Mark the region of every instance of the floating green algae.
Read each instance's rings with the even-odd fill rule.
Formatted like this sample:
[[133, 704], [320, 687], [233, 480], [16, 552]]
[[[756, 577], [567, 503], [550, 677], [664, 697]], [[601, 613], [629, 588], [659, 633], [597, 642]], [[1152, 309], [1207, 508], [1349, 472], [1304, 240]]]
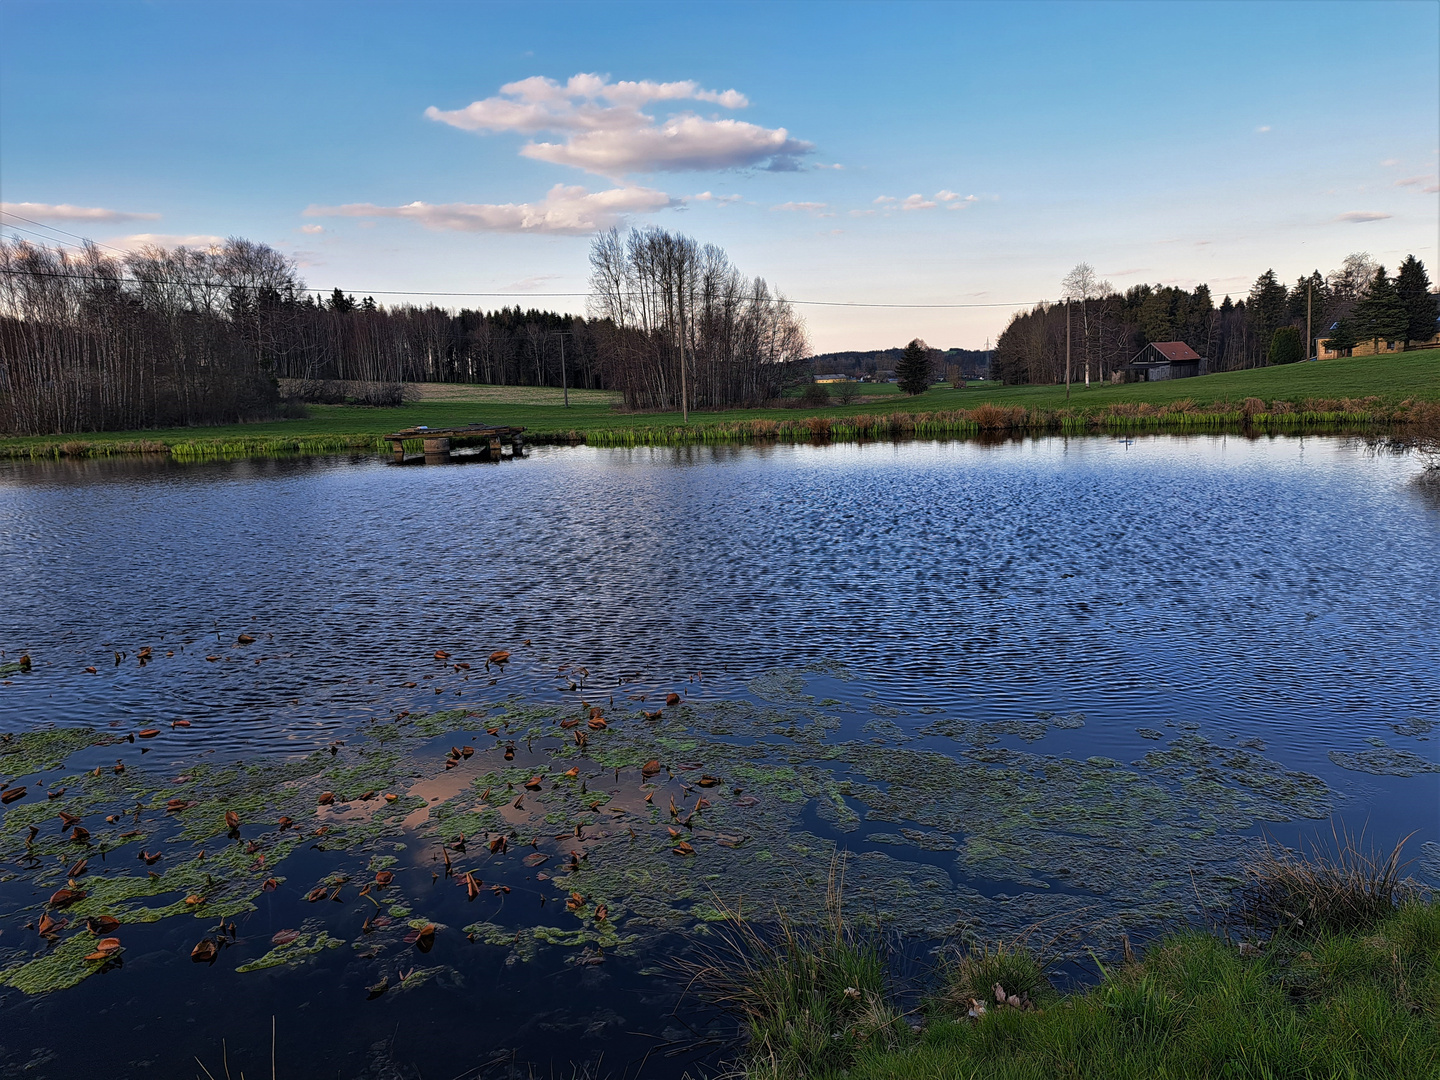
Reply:
[[1411, 716], [1400, 722], [1393, 722], [1388, 725], [1399, 735], [1421, 739], [1425, 739], [1435, 729], [1435, 722], [1424, 718]]
[[49, 727], [14, 733], [0, 733], [0, 778], [10, 782], [26, 775], [59, 768], [72, 753], [85, 748], [112, 744], [121, 740], [111, 733], [98, 732], [91, 728]]
[[237, 966], [235, 970], [241, 974], [281, 967], [297, 967], [325, 950], [342, 947], [343, 942], [330, 936], [325, 930], [301, 931], [297, 938], [287, 943], [276, 945], [260, 957]]
[[1411, 777], [1419, 774], [1440, 772], [1440, 766], [1404, 749], [1380, 748], [1354, 752], [1331, 751], [1328, 756], [1337, 765], [1348, 770], [1378, 775], [1391, 775], [1401, 777]]

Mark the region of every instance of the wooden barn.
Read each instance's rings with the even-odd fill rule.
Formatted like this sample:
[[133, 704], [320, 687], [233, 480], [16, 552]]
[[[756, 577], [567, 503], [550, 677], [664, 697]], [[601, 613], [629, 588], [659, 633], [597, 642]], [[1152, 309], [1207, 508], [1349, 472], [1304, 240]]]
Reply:
[[1125, 367], [1125, 377], [1127, 382], [1160, 380], [1193, 377], [1206, 373], [1204, 359], [1184, 342], [1151, 342]]

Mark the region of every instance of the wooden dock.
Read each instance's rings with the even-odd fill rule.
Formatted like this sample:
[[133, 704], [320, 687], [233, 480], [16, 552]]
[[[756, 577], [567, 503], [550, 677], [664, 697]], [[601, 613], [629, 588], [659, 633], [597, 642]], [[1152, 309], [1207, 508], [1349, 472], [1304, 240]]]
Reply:
[[513, 453], [518, 455], [523, 449], [522, 435], [524, 427], [495, 426], [479, 424], [440, 428], [421, 426], [409, 428], [384, 437], [391, 443], [394, 462], [403, 462], [405, 457], [404, 446], [406, 442], [422, 441], [426, 464], [441, 463], [450, 460], [451, 447], [478, 446], [483, 447], [481, 458], [497, 461], [501, 458], [503, 444], [509, 443]]

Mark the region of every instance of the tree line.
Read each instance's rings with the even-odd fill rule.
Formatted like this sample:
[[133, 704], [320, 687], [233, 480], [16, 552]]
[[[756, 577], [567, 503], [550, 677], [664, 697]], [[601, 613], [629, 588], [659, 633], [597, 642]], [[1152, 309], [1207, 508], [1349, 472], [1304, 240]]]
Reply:
[[1327, 275], [1316, 271], [1287, 287], [1271, 269], [1260, 275], [1245, 297], [1215, 304], [1208, 284], [1190, 290], [1166, 285], [1136, 285], [1122, 292], [1099, 280], [1088, 263], [1077, 266], [1062, 282], [1062, 302], [1037, 304], [1031, 311], [1017, 313], [995, 343], [991, 374], [1010, 383], [1057, 383], [1065, 381], [1068, 336], [1072, 379], [1079, 381], [1122, 379], [1125, 366], [1150, 342], [1182, 341], [1206, 360], [1206, 371], [1226, 371], [1294, 361], [1313, 355], [1314, 341], [1305, 343], [1307, 320], [1314, 336], [1346, 352], [1363, 340], [1424, 342], [1436, 333], [1437, 299], [1423, 264], [1412, 255], [1406, 259], [1393, 279], [1365, 252], [1348, 255], [1341, 267]]
[[624, 237], [612, 232], [595, 241], [593, 318], [515, 307], [488, 312], [402, 305], [388, 307], [335, 290], [326, 298], [309, 290], [291, 259], [267, 245], [236, 239], [205, 250], [151, 248], [114, 256], [90, 244], [77, 250], [0, 239], [0, 430], [12, 435], [226, 423], [273, 417], [284, 408], [280, 387], [301, 400], [357, 400], [371, 404], [396, 404], [406, 382], [458, 382], [618, 389], [635, 409], [724, 408], [777, 398], [808, 349], [803, 325], [762, 279], [742, 277], [719, 248], [658, 230], [641, 230]]

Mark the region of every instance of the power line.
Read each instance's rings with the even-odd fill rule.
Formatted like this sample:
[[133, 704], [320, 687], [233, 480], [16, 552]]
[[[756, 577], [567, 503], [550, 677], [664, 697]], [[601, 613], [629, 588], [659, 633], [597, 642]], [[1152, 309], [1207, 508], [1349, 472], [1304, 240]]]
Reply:
[[[42, 223], [7, 210], [0, 210], [0, 215], [11, 217], [48, 230], [70, 236], [89, 244], [122, 254], [129, 254], [123, 250], [68, 231], [60, 228]], [[39, 235], [30, 230], [20, 229], [35, 235]], [[19, 229], [18, 226], [10, 227]]]
[[[951, 310], [1029, 307], [1044, 301], [993, 302], [953, 304], [905, 304], [864, 302], [799, 300], [773, 297], [766, 302], [805, 306], [866, 309]], [[529, 298], [589, 298], [589, 292], [534, 292], [530, 293], [459, 291], [434, 291], [352, 288], [339, 290], [350, 295], [440, 297], [491, 297], [520, 299]], [[93, 280], [109, 282], [128, 281], [135, 284], [189, 286], [197, 285], [192, 281], [176, 281], [154, 278], [131, 278], [7, 269], [0, 269], [0, 273], [30, 276]], [[209, 282], [210, 287], [252, 289], [258, 290], [268, 287], [241, 283]], [[11, 224], [7, 227], [50, 241], [51, 237]], [[52, 229], [91, 243], [96, 243], [67, 230]], [[324, 289], [305, 289], [304, 292], [323, 296]], [[29, 219], [4, 211], [6, 215], [28, 221]], [[128, 254], [110, 246], [112, 251]]]

